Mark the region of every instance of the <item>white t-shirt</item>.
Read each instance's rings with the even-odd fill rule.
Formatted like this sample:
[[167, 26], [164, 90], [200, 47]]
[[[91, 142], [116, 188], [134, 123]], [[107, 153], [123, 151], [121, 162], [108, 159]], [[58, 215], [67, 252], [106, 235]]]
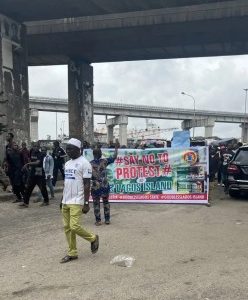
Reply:
[[88, 161], [87, 159], [82, 156], [74, 160], [72, 159], [65, 163], [65, 176], [64, 185], [63, 198], [62, 203], [65, 204], [74, 204], [83, 205], [84, 203], [84, 187], [83, 178], [91, 178], [92, 176], [92, 169], [91, 165]]

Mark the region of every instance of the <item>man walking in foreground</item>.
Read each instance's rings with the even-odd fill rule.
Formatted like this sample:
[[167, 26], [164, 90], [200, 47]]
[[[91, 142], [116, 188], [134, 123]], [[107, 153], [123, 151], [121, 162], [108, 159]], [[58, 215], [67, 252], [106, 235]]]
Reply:
[[68, 254], [61, 261], [62, 264], [78, 258], [76, 242], [76, 235], [80, 236], [91, 243], [91, 253], [97, 253], [99, 246], [99, 239], [98, 235], [90, 233], [80, 226], [80, 219], [82, 212], [87, 213], [89, 210], [90, 182], [92, 174], [92, 169], [90, 164], [81, 154], [81, 143], [79, 140], [73, 138], [68, 141], [66, 149], [67, 155], [71, 158], [65, 165], [65, 178], [62, 205], [62, 210], [65, 233], [69, 247]]

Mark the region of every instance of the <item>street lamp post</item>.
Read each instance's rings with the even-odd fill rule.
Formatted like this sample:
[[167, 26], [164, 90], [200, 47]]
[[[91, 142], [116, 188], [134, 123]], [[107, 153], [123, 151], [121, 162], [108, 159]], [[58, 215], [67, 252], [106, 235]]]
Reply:
[[244, 122], [243, 137], [243, 142], [247, 142], [247, 133], [246, 126], [247, 110], [247, 96], [248, 88], [243, 89], [245, 92], [245, 107], [244, 118]]
[[57, 126], [57, 110], [56, 113], [56, 139], [55, 137], [56, 141], [58, 139]]
[[193, 99], [194, 107], [193, 123], [193, 137], [194, 139], [195, 131], [195, 125], [194, 127], [195, 123], [195, 98], [191, 95], [184, 92], [181, 92], [181, 94], [189, 97]]

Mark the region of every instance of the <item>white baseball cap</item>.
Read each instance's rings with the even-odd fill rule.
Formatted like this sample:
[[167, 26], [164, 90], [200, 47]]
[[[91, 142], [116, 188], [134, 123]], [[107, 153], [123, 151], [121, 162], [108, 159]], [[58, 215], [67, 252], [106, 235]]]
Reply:
[[73, 145], [80, 149], [81, 149], [81, 141], [77, 139], [73, 138], [71, 138], [68, 142], [67, 144]]

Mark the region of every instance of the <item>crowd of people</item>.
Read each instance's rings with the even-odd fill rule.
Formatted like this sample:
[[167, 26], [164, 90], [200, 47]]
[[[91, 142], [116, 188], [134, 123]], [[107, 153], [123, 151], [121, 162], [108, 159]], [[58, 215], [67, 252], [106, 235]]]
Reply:
[[[3, 170], [8, 177], [12, 188], [12, 191], [16, 197], [15, 202], [21, 202], [19, 207], [22, 208], [28, 207], [30, 197], [35, 187], [38, 186], [43, 199], [41, 206], [47, 206], [49, 203], [49, 198], [47, 190], [47, 185], [50, 191], [51, 198], [54, 198], [54, 188], [56, 184], [59, 170], [64, 180], [64, 159], [66, 155], [65, 151], [59, 146], [59, 142], [55, 140], [53, 149], [51, 155], [46, 147], [40, 147], [39, 142], [33, 142], [29, 150], [25, 142], [21, 143], [21, 147], [15, 142], [13, 133], [7, 133], [7, 144], [5, 150], [5, 156], [3, 164]], [[6, 189], [8, 183], [2, 180], [3, 187]]]
[[[96, 227], [102, 225], [100, 209], [100, 200], [103, 200], [104, 217], [106, 226], [110, 224], [110, 208], [109, 199], [110, 187], [107, 178], [107, 174], [106, 170], [107, 166], [115, 161], [119, 146], [119, 142], [114, 145], [115, 151], [113, 156], [107, 159], [102, 158], [101, 144], [95, 145], [93, 152], [93, 159], [90, 163], [82, 156], [82, 150], [87, 149], [91, 146], [85, 141], [82, 146], [80, 141], [73, 138], [69, 140], [66, 146], [66, 153], [58, 141], [54, 142], [51, 154], [45, 146], [40, 147], [39, 142], [33, 142], [30, 150], [24, 142], [20, 148], [14, 140], [14, 136], [11, 132], [7, 136], [7, 143], [5, 151], [5, 156], [3, 164], [3, 170], [8, 177], [12, 187], [12, 191], [16, 197], [14, 203], [20, 202], [19, 208], [28, 208], [30, 199], [35, 186], [38, 186], [41, 196], [43, 200], [40, 206], [45, 206], [49, 205], [49, 197], [47, 187], [50, 189], [50, 198], [54, 198], [54, 188], [56, 185], [59, 170], [64, 181], [63, 196], [61, 200], [61, 207], [64, 225], [64, 229], [68, 244], [68, 254], [62, 258], [61, 263], [65, 263], [78, 258], [76, 243], [76, 235], [80, 236], [91, 243], [91, 253], [97, 253], [99, 245], [99, 237], [81, 227], [80, 222], [80, 214], [89, 212], [89, 196], [92, 195]], [[65, 164], [66, 155], [69, 159]]]
[[[40, 147], [39, 142], [33, 142], [30, 149], [28, 149], [26, 143], [22, 143], [20, 148], [15, 141], [13, 133], [7, 134], [7, 143], [5, 151], [5, 158], [3, 164], [3, 170], [8, 177], [12, 187], [12, 191], [17, 198], [13, 201], [16, 203], [20, 202], [19, 208], [28, 208], [30, 199], [35, 186], [38, 186], [42, 200], [41, 206], [49, 206], [49, 200], [55, 197], [54, 188], [56, 186], [59, 170], [64, 183], [63, 196], [61, 200], [61, 207], [63, 218], [65, 233], [69, 247], [68, 254], [62, 258], [61, 263], [65, 263], [78, 258], [76, 243], [76, 235], [78, 235], [91, 243], [91, 253], [97, 253], [99, 246], [99, 236], [89, 232], [80, 226], [80, 218], [82, 213], [86, 213], [90, 210], [89, 203], [90, 194], [92, 196], [95, 220], [96, 227], [102, 225], [102, 221], [100, 209], [100, 199], [103, 203], [105, 225], [110, 225], [110, 206], [109, 202], [110, 186], [107, 179], [107, 166], [115, 161], [120, 147], [119, 142], [109, 144], [107, 148], [115, 148], [113, 156], [108, 158], [102, 158], [102, 146], [99, 142], [92, 147], [85, 140], [82, 145], [80, 141], [74, 138], [70, 139], [66, 146], [66, 151], [61, 147], [59, 141], [53, 142], [53, 149], [49, 152], [45, 146]], [[239, 143], [235, 145], [231, 144], [215, 146], [209, 146], [209, 176], [210, 188], [209, 192], [211, 201], [211, 192], [213, 188], [213, 184], [217, 178], [218, 185], [222, 185], [227, 191], [227, 167], [237, 150], [243, 144]], [[93, 148], [93, 160], [89, 162], [82, 154], [84, 149]], [[5, 189], [7, 184], [0, 180]], [[50, 193], [50, 198], [47, 189], [48, 186]]]
[[[59, 171], [63, 180], [65, 180], [65, 161], [68, 154], [60, 145], [59, 141], [54, 141], [52, 150], [50, 151], [44, 146], [40, 147], [39, 142], [33, 142], [29, 150], [25, 142], [19, 147], [15, 141], [13, 133], [8, 133], [6, 140], [5, 157], [2, 171], [8, 176], [12, 191], [16, 198], [13, 202], [16, 203], [20, 202], [19, 208], [28, 208], [31, 195], [36, 185], [39, 188], [38, 197], [34, 202], [42, 202], [39, 206], [45, 206], [49, 205], [49, 199], [53, 199], [55, 195], [54, 189], [57, 182]], [[101, 198], [103, 201], [104, 215], [106, 225], [110, 224], [110, 206], [108, 201], [110, 189], [107, 179], [106, 169], [109, 164], [114, 162], [117, 156], [117, 149], [120, 147], [118, 141], [115, 143], [111, 142], [108, 146], [116, 149], [113, 156], [107, 159], [103, 159], [101, 149], [102, 145], [98, 143], [94, 145], [93, 156], [94, 158], [91, 163], [92, 172], [91, 179], [91, 194], [93, 201], [94, 212], [97, 226], [101, 225], [100, 202]], [[80, 148], [80, 154], [85, 149], [91, 148], [91, 145], [85, 140]], [[3, 187], [5, 190], [7, 186], [6, 180], [1, 180]], [[49, 198], [47, 187], [51, 193]]]
[[226, 144], [228, 145], [221, 144], [217, 146], [211, 145], [209, 147], [209, 182], [210, 186], [209, 191], [209, 195], [210, 201], [212, 196], [212, 191], [216, 182], [217, 182], [217, 185], [221, 185], [224, 189], [225, 193], [229, 192], [228, 191], [227, 180], [228, 173], [227, 172], [228, 165], [234, 156], [236, 152], [243, 144], [240, 142], [236, 143], [238, 144]]

